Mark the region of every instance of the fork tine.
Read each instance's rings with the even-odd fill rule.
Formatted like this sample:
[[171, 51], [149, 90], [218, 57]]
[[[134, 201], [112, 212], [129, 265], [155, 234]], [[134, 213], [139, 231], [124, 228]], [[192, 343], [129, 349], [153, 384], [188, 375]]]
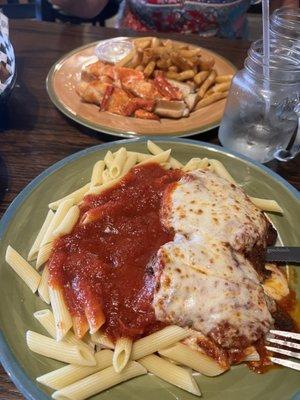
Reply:
[[291, 332], [278, 330], [270, 330], [270, 333], [274, 334], [274, 335], [286, 337], [298, 340], [300, 340], [300, 334], [298, 333]]
[[269, 342], [277, 344], [295, 349], [300, 350], [300, 343], [291, 342], [274, 338], [266, 336], [266, 340]]
[[300, 363], [291, 361], [289, 360], [285, 360], [280, 358], [270, 357], [270, 360], [274, 363], [282, 365], [287, 367], [290, 368], [300, 371]]
[[275, 353], [282, 354], [291, 357], [295, 358], [300, 359], [300, 353], [294, 352], [292, 351], [279, 348], [270, 346], [266, 346], [266, 349]]

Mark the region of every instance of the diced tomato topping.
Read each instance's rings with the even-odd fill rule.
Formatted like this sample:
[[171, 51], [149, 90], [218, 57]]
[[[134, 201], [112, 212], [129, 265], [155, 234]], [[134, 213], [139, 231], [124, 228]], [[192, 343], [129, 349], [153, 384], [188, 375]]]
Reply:
[[102, 111], [106, 111], [108, 108], [109, 99], [112, 94], [114, 90], [114, 86], [110, 85], [111, 86], [107, 86], [100, 106], [100, 110]]

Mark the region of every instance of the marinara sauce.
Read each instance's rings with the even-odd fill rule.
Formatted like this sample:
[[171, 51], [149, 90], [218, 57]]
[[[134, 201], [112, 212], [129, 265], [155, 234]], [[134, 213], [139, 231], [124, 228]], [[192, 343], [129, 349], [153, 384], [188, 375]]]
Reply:
[[[71, 234], [63, 236], [56, 241], [49, 264], [50, 284], [63, 288], [64, 296], [71, 315], [83, 318], [87, 315], [97, 318], [97, 313], [103, 311], [106, 323], [100, 328], [113, 340], [122, 336], [137, 338], [160, 328], [162, 324], [156, 321], [152, 302], [154, 290], [154, 274], [151, 266], [158, 249], [165, 243], [173, 240], [174, 232], [166, 229], [160, 221], [160, 211], [162, 196], [168, 185], [179, 180], [182, 175], [181, 170], [165, 170], [157, 164], [148, 164], [133, 169], [114, 187], [96, 196], [86, 196], [80, 210], [80, 219]], [[84, 224], [82, 222], [89, 211], [97, 218], [92, 222]]]

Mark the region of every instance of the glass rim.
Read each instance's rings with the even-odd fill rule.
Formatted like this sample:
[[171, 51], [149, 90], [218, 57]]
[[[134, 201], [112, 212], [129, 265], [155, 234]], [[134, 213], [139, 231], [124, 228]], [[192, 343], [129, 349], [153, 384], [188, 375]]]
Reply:
[[[270, 49], [278, 50], [280, 49], [284, 50], [288, 53], [293, 53], [290, 56], [290, 60], [295, 60], [296, 63], [291, 62], [280, 65], [269, 64], [269, 67], [271, 69], [288, 73], [289, 72], [300, 73], [300, 49], [292, 49], [282, 44], [280, 46], [276, 40], [270, 39]], [[248, 56], [256, 62], [262, 65], [263, 67], [268, 65], [268, 64], [264, 62], [263, 51], [263, 39], [258, 40], [253, 42], [252, 43], [248, 51]], [[294, 57], [291, 56], [294, 55]]]
[[271, 25], [275, 25], [291, 30], [295, 30], [300, 33], [300, 8], [294, 8], [289, 6], [285, 6], [275, 10], [271, 16], [270, 21], [271, 19], [270, 29], [274, 28], [275, 27]]

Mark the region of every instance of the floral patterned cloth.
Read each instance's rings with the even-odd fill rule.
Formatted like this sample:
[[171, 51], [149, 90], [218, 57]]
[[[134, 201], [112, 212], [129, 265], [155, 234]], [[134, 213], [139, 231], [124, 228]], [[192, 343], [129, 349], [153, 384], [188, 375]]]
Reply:
[[186, 33], [197, 33], [203, 36], [218, 36], [230, 38], [241, 37], [245, 37], [247, 30], [246, 18], [245, 14], [252, 0], [195, 0], [191, 1], [185, 0], [125, 0], [125, 6], [123, 10], [121, 22], [119, 26], [136, 30], [141, 31], [179, 32]]

